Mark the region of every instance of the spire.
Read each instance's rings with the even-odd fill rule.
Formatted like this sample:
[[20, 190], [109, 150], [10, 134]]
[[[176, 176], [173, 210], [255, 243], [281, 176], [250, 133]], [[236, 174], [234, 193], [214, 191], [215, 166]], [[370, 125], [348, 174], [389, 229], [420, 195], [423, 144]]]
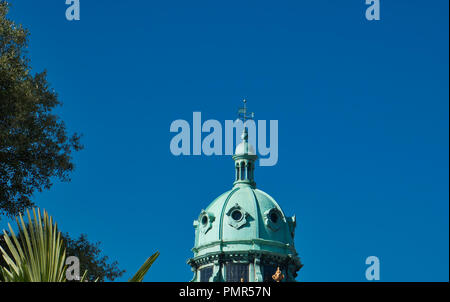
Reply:
[[254, 112], [247, 113], [247, 108], [246, 104], [247, 102], [244, 98], [243, 102], [245, 107], [238, 109], [238, 119], [241, 119], [243, 121], [244, 125], [243, 131], [241, 137], [242, 141], [236, 148], [234, 156], [233, 154], [233, 159], [235, 162], [235, 180], [234, 185], [249, 185], [255, 188], [256, 184], [254, 181], [254, 173], [255, 163], [257, 156], [254, 149], [252, 145], [248, 143], [248, 130], [245, 123], [248, 120], [254, 118]]

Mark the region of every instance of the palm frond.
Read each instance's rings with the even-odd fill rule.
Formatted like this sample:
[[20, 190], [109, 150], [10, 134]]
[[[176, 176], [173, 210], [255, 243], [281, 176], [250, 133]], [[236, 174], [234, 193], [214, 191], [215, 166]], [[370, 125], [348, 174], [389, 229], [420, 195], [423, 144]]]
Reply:
[[146, 274], [151, 266], [160, 254], [161, 253], [157, 252], [148, 258], [136, 273], [129, 281], [130, 282], [142, 282]]
[[[26, 224], [21, 214], [15, 219], [18, 227], [18, 237], [14, 232], [13, 228], [8, 224], [10, 235], [3, 229], [3, 238], [9, 251], [7, 252], [0, 245], [0, 254], [6, 262], [6, 267], [0, 267], [0, 280], [7, 282], [65, 282], [67, 266], [66, 263], [66, 252], [61, 234], [58, 230], [57, 225], [44, 209], [42, 217], [40, 210], [33, 209], [33, 215], [27, 210], [28, 223]], [[149, 257], [132, 278], [128, 282], [142, 282], [149, 269], [159, 255], [159, 251]], [[82, 282], [87, 280], [87, 271], [85, 271], [83, 276], [78, 280]]]
[[1, 268], [0, 269], [4, 281], [9, 282], [61, 282], [66, 281], [65, 270], [65, 250], [61, 235], [51, 217], [44, 211], [42, 217], [39, 208], [37, 211], [33, 208], [33, 219], [27, 209], [28, 225], [25, 222], [21, 214], [16, 218], [20, 239], [18, 239], [10, 224], [8, 224], [11, 236], [4, 231], [3, 237], [11, 255], [11, 258], [5, 250], [0, 247], [0, 252], [8, 266]]

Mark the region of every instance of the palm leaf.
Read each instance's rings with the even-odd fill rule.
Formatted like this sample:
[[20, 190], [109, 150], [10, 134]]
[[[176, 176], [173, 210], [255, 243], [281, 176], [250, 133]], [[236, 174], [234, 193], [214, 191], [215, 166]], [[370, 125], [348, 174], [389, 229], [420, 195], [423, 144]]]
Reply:
[[148, 258], [136, 273], [129, 281], [130, 282], [142, 282], [146, 274], [151, 266], [160, 254], [161, 253], [157, 252]]
[[16, 220], [21, 240], [18, 240], [10, 224], [9, 227], [11, 235], [10, 236], [4, 231], [4, 239], [12, 257], [9, 256], [7, 252], [0, 247], [0, 251], [8, 266], [0, 269], [4, 281], [9, 282], [21, 281], [24, 282], [60, 282], [65, 281], [65, 251], [62, 239], [55, 222], [55, 225], [45, 210], [42, 217], [40, 211], [33, 210], [33, 220], [28, 209], [27, 212], [28, 224], [26, 224], [22, 216], [17, 217]]
[[[4, 259], [7, 265], [6, 267], [0, 267], [0, 279], [6, 282], [66, 282], [66, 253], [61, 235], [58, 230], [57, 225], [44, 209], [42, 217], [40, 210], [33, 209], [33, 217], [27, 209], [28, 224], [25, 222], [22, 216], [16, 217], [16, 221], [18, 228], [18, 237], [9, 223], [10, 236], [4, 229], [3, 235], [9, 254], [0, 245], [0, 254]], [[128, 282], [142, 282], [149, 269], [159, 255], [159, 251], [149, 257], [132, 278]], [[80, 281], [86, 281], [87, 277], [87, 271], [85, 271]]]

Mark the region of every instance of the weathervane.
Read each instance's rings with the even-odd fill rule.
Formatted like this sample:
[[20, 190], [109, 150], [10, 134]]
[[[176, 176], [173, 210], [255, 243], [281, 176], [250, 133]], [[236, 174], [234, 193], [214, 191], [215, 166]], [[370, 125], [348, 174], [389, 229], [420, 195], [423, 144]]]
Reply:
[[247, 113], [247, 109], [246, 104], [247, 103], [246, 99], [243, 99], [244, 106], [243, 108], [239, 108], [238, 113], [238, 118], [243, 120], [244, 124], [246, 121], [254, 118], [254, 112]]

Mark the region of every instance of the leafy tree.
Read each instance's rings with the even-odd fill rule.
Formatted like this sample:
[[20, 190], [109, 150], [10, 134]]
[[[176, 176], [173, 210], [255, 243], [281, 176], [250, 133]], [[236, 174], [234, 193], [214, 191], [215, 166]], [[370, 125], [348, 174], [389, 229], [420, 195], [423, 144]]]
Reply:
[[7, 18], [9, 5], [6, 1], [0, 0], [0, 215], [15, 216], [33, 205], [31, 197], [35, 191], [42, 191], [51, 187], [53, 177], [63, 181], [69, 181], [69, 174], [73, 171], [72, 152], [83, 149], [78, 134], [68, 134], [64, 122], [52, 111], [61, 104], [56, 94], [47, 81], [45, 72], [33, 74], [26, 50], [28, 43], [29, 32], [20, 25], [15, 23]]
[[93, 280], [103, 281], [107, 280], [112, 281], [118, 277], [122, 276], [125, 271], [118, 268], [118, 262], [116, 261], [108, 264], [108, 256], [101, 256], [100, 242], [92, 243], [87, 240], [87, 234], [82, 234], [76, 239], [70, 238], [68, 233], [64, 233], [62, 237], [65, 243], [66, 251], [66, 256], [77, 256], [80, 261], [80, 269], [82, 272], [87, 271], [86, 277], [88, 281], [95, 281]]

